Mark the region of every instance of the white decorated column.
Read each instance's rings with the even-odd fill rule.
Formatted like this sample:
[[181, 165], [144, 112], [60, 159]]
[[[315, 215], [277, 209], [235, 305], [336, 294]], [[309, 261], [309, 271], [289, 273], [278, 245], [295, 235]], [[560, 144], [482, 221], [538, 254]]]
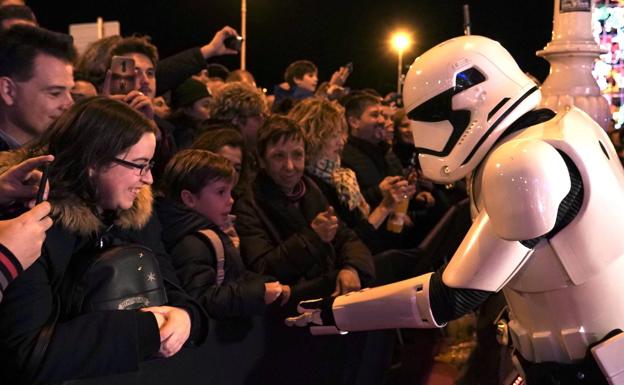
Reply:
[[542, 106], [558, 111], [564, 111], [575, 106], [585, 111], [606, 130], [610, 119], [610, 112], [607, 100], [602, 96], [599, 88], [592, 74], [594, 62], [598, 56], [604, 52], [595, 41], [592, 32], [591, 14], [592, 5], [590, 0], [555, 0], [554, 18], [552, 39], [543, 50], [537, 52], [538, 56], [545, 58], [551, 65], [550, 72], [543, 84], [541, 90], [543, 95]]

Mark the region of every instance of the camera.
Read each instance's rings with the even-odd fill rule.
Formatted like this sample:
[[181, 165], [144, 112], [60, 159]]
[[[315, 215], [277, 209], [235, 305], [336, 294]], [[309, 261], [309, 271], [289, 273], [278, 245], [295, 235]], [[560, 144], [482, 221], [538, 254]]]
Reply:
[[225, 47], [231, 49], [238, 51], [240, 51], [242, 46], [243, 38], [239, 36], [229, 36], [228, 38], [224, 39], [223, 43], [224, 43]]

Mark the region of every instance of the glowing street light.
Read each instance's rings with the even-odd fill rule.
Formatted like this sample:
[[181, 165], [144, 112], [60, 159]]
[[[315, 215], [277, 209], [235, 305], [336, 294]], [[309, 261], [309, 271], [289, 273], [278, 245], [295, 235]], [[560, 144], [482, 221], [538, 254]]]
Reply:
[[398, 55], [397, 80], [397, 93], [401, 94], [402, 76], [402, 66], [403, 52], [410, 46], [412, 42], [410, 37], [407, 33], [403, 32], [396, 32], [391, 39], [391, 44], [393, 48], [397, 51]]

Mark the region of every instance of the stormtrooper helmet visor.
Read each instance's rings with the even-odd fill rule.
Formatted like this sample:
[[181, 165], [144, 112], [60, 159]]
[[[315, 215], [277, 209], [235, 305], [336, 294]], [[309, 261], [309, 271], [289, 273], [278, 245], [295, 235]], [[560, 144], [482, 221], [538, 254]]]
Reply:
[[417, 152], [439, 156], [445, 156], [449, 154], [469, 124], [471, 116], [471, 111], [462, 109], [453, 111], [452, 101], [453, 97], [467, 89], [486, 80], [485, 76], [474, 66], [459, 73], [455, 77], [454, 86], [434, 96], [408, 112], [407, 116], [411, 121], [411, 126], [414, 137], [414, 142]]

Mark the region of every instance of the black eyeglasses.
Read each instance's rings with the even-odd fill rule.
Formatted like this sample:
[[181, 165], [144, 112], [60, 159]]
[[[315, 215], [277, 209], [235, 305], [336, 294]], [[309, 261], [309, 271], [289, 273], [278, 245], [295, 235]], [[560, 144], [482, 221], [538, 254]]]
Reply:
[[154, 167], [155, 163], [154, 161], [151, 161], [146, 164], [139, 164], [131, 162], [121, 159], [117, 158], [113, 158], [112, 160], [117, 163], [128, 167], [133, 168], [140, 170], [139, 173], [140, 176], [144, 176]]

